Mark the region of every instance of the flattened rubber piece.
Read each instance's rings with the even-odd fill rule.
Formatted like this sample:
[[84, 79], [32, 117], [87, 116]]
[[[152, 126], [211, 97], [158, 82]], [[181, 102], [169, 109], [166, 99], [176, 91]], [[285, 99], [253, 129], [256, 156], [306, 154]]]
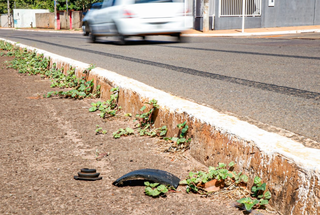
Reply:
[[74, 176], [74, 179], [79, 180], [92, 181], [101, 180], [102, 178], [103, 177], [93, 178], [81, 178], [83, 177]]
[[82, 170], [81, 168], [81, 172], [84, 173], [96, 173], [96, 169], [83, 168]]
[[85, 173], [81, 172], [83, 173], [79, 172], [78, 175], [79, 177], [88, 178], [94, 178], [99, 177], [100, 173]]
[[179, 185], [180, 179], [174, 175], [168, 172], [156, 169], [142, 169], [140, 170], [136, 170], [128, 173], [119, 178], [115, 181], [114, 180], [113, 185], [118, 186], [122, 186], [124, 181], [139, 179], [143, 179], [151, 182], [158, 183], [166, 185], [170, 185], [174, 187], [176, 189]]
[[98, 173], [97, 174], [96, 169], [82, 168], [81, 171], [82, 172], [78, 172], [78, 176], [74, 176], [74, 179], [79, 180], [92, 181], [101, 180], [102, 178], [103, 177], [99, 177], [100, 173]]

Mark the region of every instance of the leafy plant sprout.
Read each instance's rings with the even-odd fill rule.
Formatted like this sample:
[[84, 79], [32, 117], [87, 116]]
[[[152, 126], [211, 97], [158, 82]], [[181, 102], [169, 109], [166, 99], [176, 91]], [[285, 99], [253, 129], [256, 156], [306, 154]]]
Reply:
[[88, 68], [82, 72], [85, 74], [88, 74], [91, 70], [95, 68], [95, 65], [92, 64], [88, 67], [90, 68]]
[[127, 117], [132, 117], [132, 114], [130, 113], [125, 113], [124, 116]]
[[96, 125], [96, 130], [95, 131], [96, 135], [101, 134], [106, 134], [107, 132], [107, 131], [102, 129], [99, 125]]
[[186, 139], [186, 136], [188, 132], [189, 127], [186, 123], [186, 121], [182, 123], [177, 125], [177, 126], [179, 129], [178, 137], [164, 137], [163, 139], [165, 140], [173, 143], [169, 148], [167, 151], [176, 151], [182, 149], [184, 150], [189, 148], [189, 143], [191, 142], [191, 138]]
[[156, 100], [154, 99], [153, 99], [148, 102], [145, 103], [151, 105], [150, 111], [144, 112], [145, 111], [147, 107], [145, 105], [139, 110], [143, 113], [139, 114], [136, 114], [135, 118], [137, 118], [134, 120], [139, 122], [136, 125], [136, 127], [145, 127], [145, 126], [153, 124], [152, 118], [153, 112], [154, 114], [155, 109], [159, 108], [159, 105], [158, 105]]
[[154, 197], [165, 196], [165, 195], [169, 190], [170, 188], [168, 186], [157, 183], [151, 183], [147, 181], [145, 183], [144, 181], [145, 189], [145, 194], [149, 196]]
[[[232, 184], [238, 185], [242, 182], [247, 183], [248, 181], [248, 177], [240, 172], [241, 173], [235, 173], [237, 172], [232, 173], [230, 170], [234, 167], [235, 163], [234, 162], [230, 162], [227, 169], [227, 165], [223, 163], [218, 163], [218, 167], [214, 167], [210, 166], [208, 172], [199, 171], [197, 172], [190, 172], [188, 178], [180, 183], [183, 184], [187, 184], [186, 191], [188, 194], [190, 191], [203, 194], [207, 193], [206, 191], [201, 189], [202, 188], [198, 186], [200, 182], [200, 184], [204, 184], [210, 181], [215, 179], [219, 181], [223, 184], [227, 186], [229, 186]], [[234, 175], [238, 175], [241, 179], [236, 180]]]
[[[158, 105], [156, 100], [153, 99], [148, 102], [145, 103], [150, 105], [150, 109], [148, 111], [146, 106], [144, 105], [140, 110], [141, 114], [136, 114], [135, 117], [134, 122], [139, 122], [135, 124], [135, 129], [137, 129], [139, 135], [142, 136], [147, 136], [154, 137], [158, 136], [159, 137], [163, 137], [166, 135], [167, 131], [167, 126], [164, 126], [157, 128], [154, 127], [154, 123], [152, 120], [152, 115], [157, 108], [159, 108], [159, 105]], [[124, 132], [124, 129], [120, 130], [122, 131], [118, 130], [118, 133], [114, 132], [114, 138], [119, 138], [124, 135], [119, 135]], [[131, 117], [133, 115], [130, 113], [128, 113], [123, 116]], [[92, 107], [92, 111], [93, 110], [97, 109]], [[132, 134], [134, 134], [134, 129], [133, 132]]]
[[[151, 107], [149, 111], [145, 105], [140, 109], [141, 113], [135, 115], [135, 120], [133, 120], [139, 122], [134, 126], [139, 129], [138, 130], [139, 135], [142, 136], [146, 135], [152, 137], [158, 136], [159, 137], [163, 137], [166, 135], [167, 131], [167, 126], [163, 126], [159, 128], [154, 128], [154, 122], [152, 121], [152, 117], [155, 110], [159, 108], [159, 105], [157, 104], [157, 100], [153, 99], [148, 102], [146, 102], [147, 105], [148, 103]], [[144, 111], [147, 110], [146, 112]]]
[[121, 138], [119, 137], [124, 136], [132, 135], [134, 134], [134, 130], [131, 128], [127, 127], [126, 129], [120, 128], [118, 131], [114, 132], [113, 133], [113, 137], [116, 139]]
[[52, 82], [51, 87], [66, 88], [68, 88], [73, 87], [74, 89], [67, 91], [52, 91], [47, 93], [46, 97], [48, 98], [52, 96], [69, 97], [77, 99], [82, 99], [88, 97], [95, 98], [100, 97], [100, 85], [97, 85], [95, 91], [94, 88], [94, 84], [93, 80], [87, 81], [86, 82], [86, 77], [82, 77], [81, 79], [77, 79], [74, 68], [69, 68], [71, 69], [67, 71], [67, 75], [63, 74], [64, 73], [60, 70], [56, 70], [55, 65], [54, 66], [51, 70], [49, 70], [45, 73], [45, 77], [48, 77], [52, 79]]
[[249, 211], [253, 208], [259, 208], [263, 207], [269, 203], [269, 199], [271, 199], [271, 195], [270, 191], [266, 191], [266, 183], [262, 183], [262, 180], [257, 175], [254, 179], [254, 184], [251, 189], [252, 193], [251, 196], [254, 198], [249, 197], [243, 198], [237, 201], [239, 203], [244, 205], [246, 210]]
[[120, 108], [122, 107], [118, 106], [119, 88], [117, 87], [114, 88], [113, 88], [109, 91], [113, 94], [110, 95], [110, 99], [104, 102], [99, 101], [96, 103], [91, 103], [91, 107], [89, 109], [90, 112], [100, 111], [99, 117], [104, 118], [107, 116], [105, 115], [115, 116], [118, 110], [122, 109]]

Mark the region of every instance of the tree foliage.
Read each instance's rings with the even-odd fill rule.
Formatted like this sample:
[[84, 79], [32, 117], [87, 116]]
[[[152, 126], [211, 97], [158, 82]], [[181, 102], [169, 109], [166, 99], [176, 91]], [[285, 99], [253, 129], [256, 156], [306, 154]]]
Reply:
[[[17, 9], [49, 9], [52, 13], [54, 10], [54, 0], [9, 0], [11, 13], [12, 13], [12, 9], [16, 8]], [[68, 9], [71, 10], [85, 10], [89, 8], [91, 4], [96, 2], [103, 1], [101, 0], [68, 0]], [[7, 12], [7, 1], [5, 0], [0, 0], [0, 14], [6, 14]], [[66, 0], [56, 0], [57, 2], [57, 10], [66, 10], [67, 5], [66, 4]]]

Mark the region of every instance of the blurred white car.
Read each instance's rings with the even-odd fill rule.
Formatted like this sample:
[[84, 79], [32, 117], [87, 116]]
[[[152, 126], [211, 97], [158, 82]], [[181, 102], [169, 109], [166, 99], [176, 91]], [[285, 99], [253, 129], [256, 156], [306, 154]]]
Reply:
[[188, 19], [193, 18], [186, 11], [184, 3], [178, 0], [104, 0], [101, 9], [92, 11], [86, 21], [88, 25], [88, 30], [92, 42], [95, 42], [97, 37], [104, 36], [118, 36], [120, 44], [124, 44], [127, 37], [134, 36], [140, 36], [144, 39], [147, 35], [168, 35], [175, 36], [179, 41], [180, 39], [181, 32], [188, 29], [187, 25]]
[[90, 17], [93, 11], [101, 8], [102, 4], [102, 2], [99, 2], [92, 4], [90, 8], [85, 15], [82, 21], [82, 29], [84, 33], [84, 36], [88, 36], [90, 32], [90, 30], [87, 20], [90, 20]]

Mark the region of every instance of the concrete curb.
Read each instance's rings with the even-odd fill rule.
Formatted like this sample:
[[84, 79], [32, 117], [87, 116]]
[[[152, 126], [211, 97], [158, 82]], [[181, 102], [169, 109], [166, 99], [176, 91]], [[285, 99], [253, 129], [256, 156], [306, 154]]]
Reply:
[[[146, 100], [157, 99], [160, 108], [155, 122], [156, 126], [167, 125], [169, 129], [169, 137], [177, 133], [176, 125], [186, 120], [190, 128], [188, 136], [192, 137], [190, 152], [195, 159], [207, 165], [215, 165], [219, 162], [225, 162], [236, 161], [237, 169], [245, 172], [251, 177], [258, 175], [266, 182], [273, 195], [271, 202], [275, 208], [285, 214], [320, 214], [320, 150], [308, 148], [297, 142], [277, 134], [268, 132], [248, 123], [231, 116], [221, 114], [212, 109], [174, 96], [132, 79], [101, 68], [95, 68], [90, 72], [89, 79], [94, 79], [95, 84], [101, 84], [101, 94], [103, 99], [108, 98], [110, 88], [116, 86], [120, 87], [119, 103], [126, 112], [136, 114]], [[60, 68], [74, 67], [78, 76], [91, 65], [28, 46], [0, 38], [1, 40], [43, 55], [50, 59], [51, 65], [55, 63]]]

